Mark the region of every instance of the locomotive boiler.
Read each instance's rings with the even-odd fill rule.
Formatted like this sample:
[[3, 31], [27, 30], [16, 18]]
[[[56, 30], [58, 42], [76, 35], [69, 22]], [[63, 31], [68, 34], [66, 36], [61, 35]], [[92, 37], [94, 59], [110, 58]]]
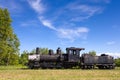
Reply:
[[56, 51], [56, 54], [52, 52], [54, 51], [50, 49], [48, 53], [49, 54], [41, 54], [39, 48], [36, 48], [36, 53], [31, 55], [28, 55], [28, 66], [30, 69], [37, 68], [70, 68], [78, 66], [79, 67], [83, 69], [93, 69], [95, 66], [99, 68], [100, 69], [114, 69], [115, 66], [113, 57], [108, 55], [103, 54], [100, 56], [93, 56], [89, 54], [82, 54], [80, 57], [80, 52], [81, 50], [85, 50], [85, 48], [81, 48], [69, 47], [70, 48], [66, 48], [66, 53], [64, 53], [62, 54], [61, 50], [59, 47]]

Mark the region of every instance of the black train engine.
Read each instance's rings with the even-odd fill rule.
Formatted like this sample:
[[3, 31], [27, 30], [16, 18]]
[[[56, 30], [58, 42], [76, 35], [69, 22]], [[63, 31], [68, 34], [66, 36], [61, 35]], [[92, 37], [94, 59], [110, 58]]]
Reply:
[[71, 48], [66, 48], [66, 53], [62, 54], [61, 51], [61, 50], [59, 47], [56, 51], [56, 54], [53, 53], [53, 50], [50, 49], [48, 54], [40, 54], [39, 48], [36, 48], [36, 54], [30, 55], [28, 55], [28, 61], [29, 59], [28, 66], [28, 67], [32, 69], [35, 68], [71, 68], [76, 66], [80, 66], [80, 51], [83, 50], [84, 50], [84, 48], [80, 48], [70, 47]]
[[28, 55], [28, 67], [32, 69], [35, 68], [70, 68], [78, 66], [82, 68], [83, 69], [93, 69], [94, 67], [98, 67], [100, 69], [114, 69], [115, 67], [114, 60], [112, 56], [107, 55], [103, 54], [100, 56], [95, 56], [88, 54], [82, 54], [80, 58], [80, 51], [83, 50], [84, 50], [84, 48], [80, 48], [70, 47], [68, 48], [66, 48], [66, 53], [62, 54], [61, 51], [61, 50], [59, 47], [56, 51], [56, 54], [53, 53], [53, 50], [50, 49], [48, 54], [40, 54], [39, 48], [36, 48], [36, 53], [32, 55]]

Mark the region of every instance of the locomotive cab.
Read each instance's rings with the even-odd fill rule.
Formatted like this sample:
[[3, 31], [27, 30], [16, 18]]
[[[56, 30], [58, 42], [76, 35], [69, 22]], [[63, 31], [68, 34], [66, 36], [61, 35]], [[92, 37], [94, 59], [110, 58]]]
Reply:
[[83, 50], [84, 50], [84, 48], [80, 48], [70, 47], [71, 48], [66, 48], [66, 52], [68, 55], [68, 62], [79, 62], [80, 60], [80, 51]]

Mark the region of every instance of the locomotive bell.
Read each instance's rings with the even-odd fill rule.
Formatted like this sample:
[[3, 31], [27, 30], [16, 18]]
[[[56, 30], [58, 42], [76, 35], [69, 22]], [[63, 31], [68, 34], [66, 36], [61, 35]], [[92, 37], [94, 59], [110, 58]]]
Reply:
[[36, 49], [36, 54], [40, 54], [40, 51], [38, 46]]

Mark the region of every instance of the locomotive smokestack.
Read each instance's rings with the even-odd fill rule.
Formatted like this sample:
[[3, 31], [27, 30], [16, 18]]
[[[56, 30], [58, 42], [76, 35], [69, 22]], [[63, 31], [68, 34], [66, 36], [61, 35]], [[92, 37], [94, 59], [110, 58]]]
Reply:
[[59, 46], [57, 50], [56, 49], [57, 54], [61, 54], [61, 50]]
[[40, 51], [38, 46], [36, 49], [36, 54], [40, 54]]
[[52, 49], [49, 50], [49, 55], [50, 55], [54, 54]]

